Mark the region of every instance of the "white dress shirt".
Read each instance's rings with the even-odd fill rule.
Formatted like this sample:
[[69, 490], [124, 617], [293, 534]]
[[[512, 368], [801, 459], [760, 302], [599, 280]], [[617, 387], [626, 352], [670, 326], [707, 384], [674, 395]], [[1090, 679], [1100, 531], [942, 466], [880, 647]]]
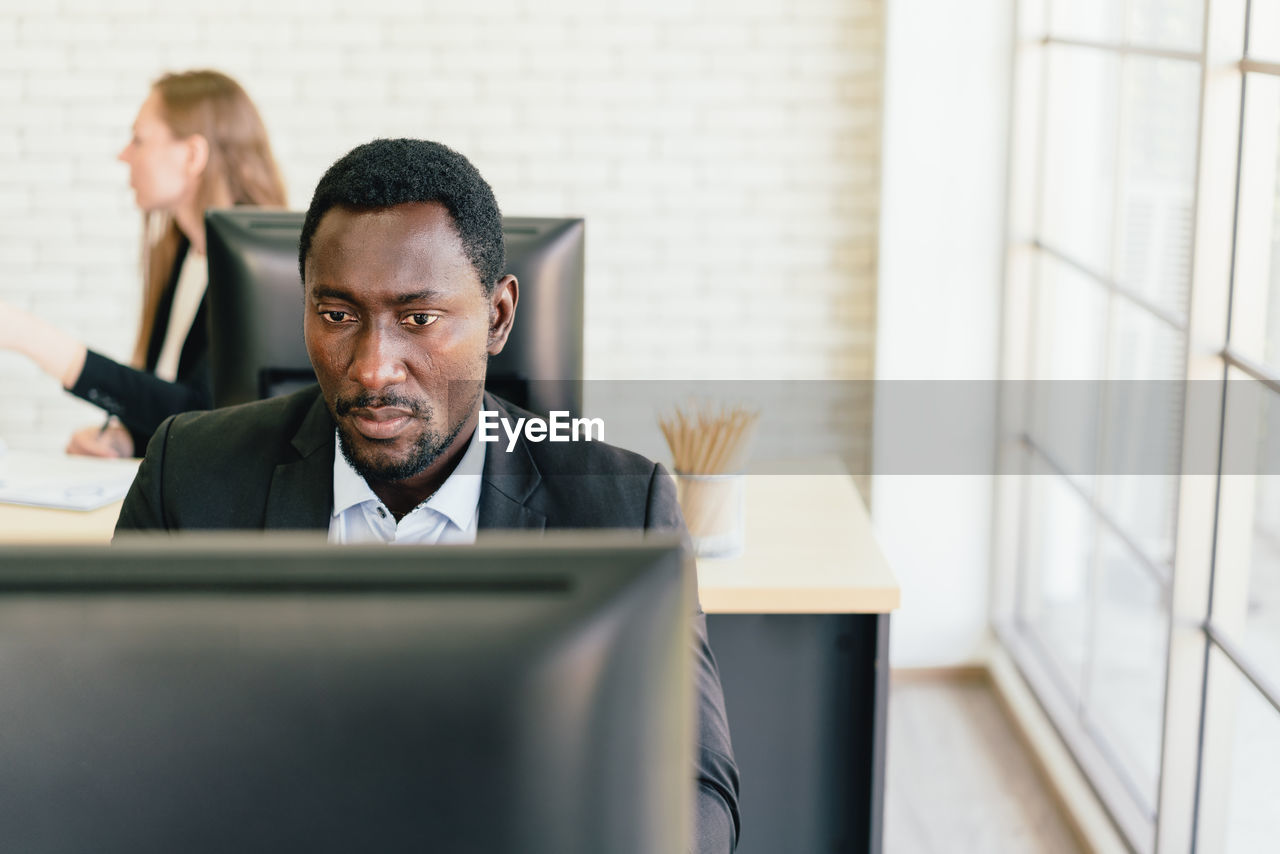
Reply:
[[181, 354], [208, 285], [206, 257], [189, 248], [184, 259], [174, 291], [166, 333], [153, 373], [161, 379], [172, 382], [176, 379]]
[[375, 494], [361, 475], [352, 468], [342, 451], [338, 436], [333, 471], [333, 504], [328, 540], [332, 543], [371, 543], [409, 544], [474, 543], [477, 533], [478, 509], [485, 452], [475, 430], [457, 466], [436, 492], [397, 522], [391, 512]]

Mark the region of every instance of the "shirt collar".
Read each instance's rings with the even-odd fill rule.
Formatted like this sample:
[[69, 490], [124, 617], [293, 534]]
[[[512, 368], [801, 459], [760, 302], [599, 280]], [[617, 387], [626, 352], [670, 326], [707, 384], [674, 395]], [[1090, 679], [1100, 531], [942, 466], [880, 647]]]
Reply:
[[[424, 505], [444, 515], [459, 528], [465, 530], [472, 525], [478, 512], [485, 453], [478, 438], [479, 430], [473, 430], [465, 452], [455, 469]], [[335, 430], [336, 451], [334, 455], [332, 516], [336, 517], [347, 510], [370, 501], [380, 503], [379, 499], [362, 476], [352, 468], [341, 448], [341, 439]]]

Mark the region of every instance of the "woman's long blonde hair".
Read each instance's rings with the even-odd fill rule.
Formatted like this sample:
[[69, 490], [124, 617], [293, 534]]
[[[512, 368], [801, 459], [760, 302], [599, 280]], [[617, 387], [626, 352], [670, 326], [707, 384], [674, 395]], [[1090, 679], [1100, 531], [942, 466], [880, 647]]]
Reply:
[[[164, 74], [151, 87], [160, 97], [162, 117], [176, 138], [183, 139], [198, 133], [208, 141], [209, 153], [197, 195], [201, 209], [242, 204], [282, 207], [286, 204], [285, 190], [259, 112], [240, 85], [229, 77], [211, 69]], [[141, 320], [133, 357], [134, 366], [143, 368], [160, 303], [170, 277], [182, 235], [169, 211], [143, 212], [142, 270], [144, 287]]]

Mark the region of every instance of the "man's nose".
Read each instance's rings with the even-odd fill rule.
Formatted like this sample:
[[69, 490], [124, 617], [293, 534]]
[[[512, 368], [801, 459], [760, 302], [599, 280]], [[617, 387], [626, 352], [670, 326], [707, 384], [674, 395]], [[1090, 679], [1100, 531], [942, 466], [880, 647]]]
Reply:
[[357, 340], [356, 349], [349, 370], [349, 377], [369, 390], [376, 390], [404, 382], [407, 374], [400, 347], [392, 335], [381, 329], [375, 328], [360, 332]]

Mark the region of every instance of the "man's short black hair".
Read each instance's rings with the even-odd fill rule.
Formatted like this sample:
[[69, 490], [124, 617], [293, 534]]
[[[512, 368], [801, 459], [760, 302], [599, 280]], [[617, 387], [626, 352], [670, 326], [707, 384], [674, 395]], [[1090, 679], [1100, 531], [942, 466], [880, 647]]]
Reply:
[[316, 230], [325, 213], [336, 206], [359, 211], [385, 208], [408, 203], [439, 202], [449, 211], [465, 252], [487, 293], [491, 294], [497, 281], [505, 274], [505, 250], [500, 211], [491, 187], [463, 155], [437, 142], [412, 139], [379, 139], [356, 147], [333, 164], [320, 179], [304, 221], [299, 244], [299, 274], [305, 281], [305, 263]]

